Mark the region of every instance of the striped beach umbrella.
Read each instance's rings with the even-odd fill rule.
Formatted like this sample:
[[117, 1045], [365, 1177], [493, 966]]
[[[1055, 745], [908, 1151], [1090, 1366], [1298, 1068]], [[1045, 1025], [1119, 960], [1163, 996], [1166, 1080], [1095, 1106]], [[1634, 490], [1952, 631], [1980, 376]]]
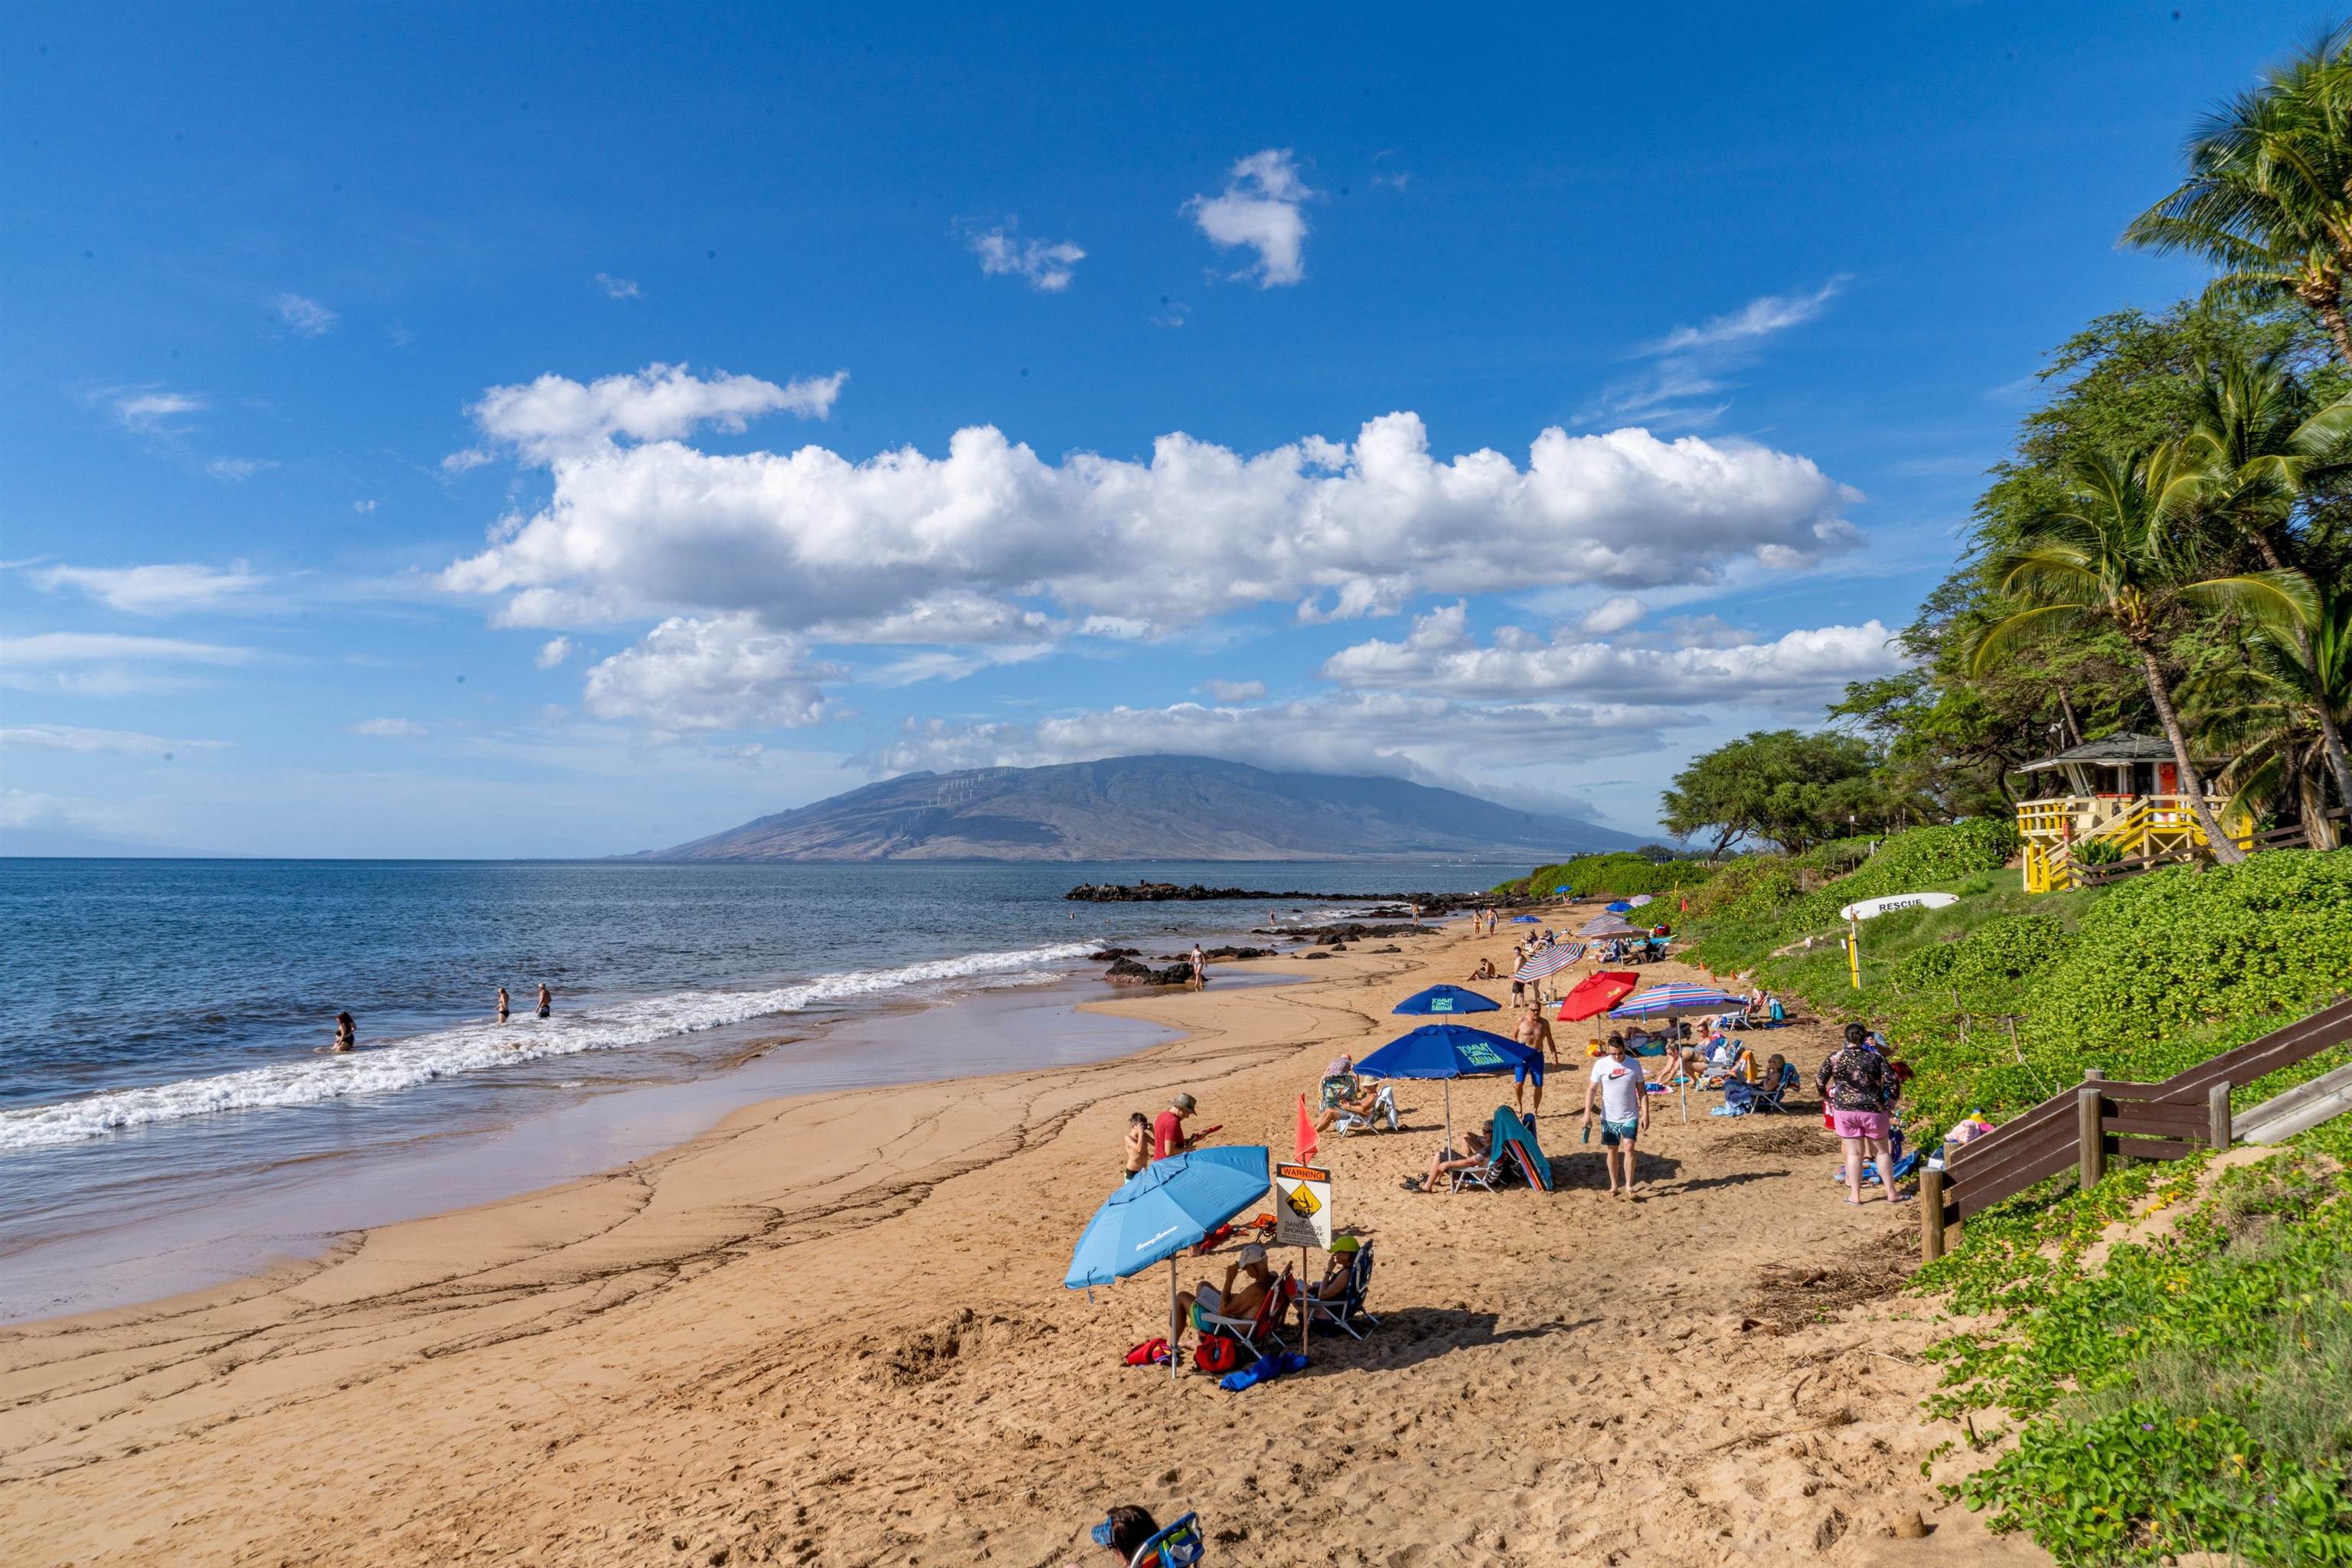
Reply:
[[1605, 914], [1594, 917], [1577, 929], [1576, 935], [1582, 937], [1599, 937], [1647, 934], [1643, 929], [1633, 926], [1618, 916]]
[[1584, 956], [1586, 944], [1580, 942], [1566, 942], [1545, 949], [1531, 955], [1515, 972], [1514, 978], [1523, 982], [1549, 976], [1571, 966]]
[[1683, 982], [1669, 982], [1643, 990], [1612, 1010], [1610, 1016], [1615, 1018], [1635, 1018], [1718, 1010], [1737, 1005], [1738, 1000], [1716, 987]]

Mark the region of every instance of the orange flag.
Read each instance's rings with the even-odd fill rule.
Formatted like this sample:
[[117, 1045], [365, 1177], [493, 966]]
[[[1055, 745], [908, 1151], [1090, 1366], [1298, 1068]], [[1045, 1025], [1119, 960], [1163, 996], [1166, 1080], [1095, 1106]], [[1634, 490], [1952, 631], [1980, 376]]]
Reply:
[[1318, 1135], [1307, 1108], [1307, 1099], [1302, 1091], [1298, 1099], [1297, 1131], [1297, 1158], [1299, 1163], [1306, 1163], [1313, 1160], [1318, 1151]]

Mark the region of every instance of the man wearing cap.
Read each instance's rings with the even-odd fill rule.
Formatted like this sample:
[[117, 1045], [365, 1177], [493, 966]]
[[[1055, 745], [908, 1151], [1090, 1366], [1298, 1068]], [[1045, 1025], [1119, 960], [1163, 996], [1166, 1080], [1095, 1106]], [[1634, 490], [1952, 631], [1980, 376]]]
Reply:
[[1169, 1108], [1159, 1114], [1154, 1122], [1155, 1159], [1166, 1158], [1187, 1150], [1194, 1139], [1183, 1131], [1183, 1120], [1195, 1113], [1197, 1107], [1194, 1098], [1188, 1092], [1181, 1092], [1174, 1097]]
[[1192, 1292], [1178, 1292], [1177, 1300], [1181, 1322], [1178, 1342], [1171, 1348], [1171, 1356], [1181, 1354], [1181, 1325], [1205, 1333], [1209, 1328], [1203, 1318], [1210, 1315], [1229, 1319], [1251, 1319], [1275, 1283], [1264, 1246], [1254, 1242], [1245, 1245], [1226, 1269], [1221, 1288], [1202, 1279]]

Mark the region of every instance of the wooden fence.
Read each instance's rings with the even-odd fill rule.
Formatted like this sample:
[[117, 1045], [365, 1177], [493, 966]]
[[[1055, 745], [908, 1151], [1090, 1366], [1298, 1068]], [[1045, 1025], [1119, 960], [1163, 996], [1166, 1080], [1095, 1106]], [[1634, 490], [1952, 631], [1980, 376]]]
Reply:
[[[2068, 871], [2073, 888], [2097, 888], [2185, 862], [2179, 858], [2144, 855], [2105, 865], [2069, 860]], [[2301, 823], [2252, 836], [2240, 843], [2249, 853], [2309, 847], [2309, 837]], [[2352, 822], [2346, 808], [2338, 807], [2326, 813], [2326, 818], [2340, 822]]]
[[2094, 1068], [2080, 1085], [2054, 1096], [1987, 1136], [1958, 1148], [1941, 1170], [1931, 1164], [1923, 1173], [1920, 1194], [1923, 1261], [1932, 1261], [1945, 1251], [1947, 1228], [2072, 1166], [2085, 1190], [2102, 1179], [2109, 1156], [2175, 1160], [2204, 1149], [2227, 1147], [2231, 1140], [2230, 1090], [2352, 1039], [2352, 998], [2340, 1000], [2293, 1024], [2151, 1085], [2106, 1079]]

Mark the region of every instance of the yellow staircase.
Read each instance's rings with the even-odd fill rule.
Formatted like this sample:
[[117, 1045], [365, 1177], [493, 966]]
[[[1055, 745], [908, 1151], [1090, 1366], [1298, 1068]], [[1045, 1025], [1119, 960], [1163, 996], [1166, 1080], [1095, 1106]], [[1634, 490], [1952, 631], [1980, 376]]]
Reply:
[[[2022, 842], [2023, 889], [2031, 894], [2061, 890], [2083, 885], [2077, 868], [2081, 847], [2094, 842], [2114, 844], [2124, 861], [2181, 861], [2194, 858], [2209, 843], [2189, 796], [2183, 795], [2151, 795], [2127, 797], [2063, 797], [2019, 803], [2016, 820]], [[2252, 824], [2242, 819], [2224, 824], [2224, 830], [2242, 847], [2248, 845]], [[2218, 816], [2224, 802], [2209, 796], [2208, 804]]]

